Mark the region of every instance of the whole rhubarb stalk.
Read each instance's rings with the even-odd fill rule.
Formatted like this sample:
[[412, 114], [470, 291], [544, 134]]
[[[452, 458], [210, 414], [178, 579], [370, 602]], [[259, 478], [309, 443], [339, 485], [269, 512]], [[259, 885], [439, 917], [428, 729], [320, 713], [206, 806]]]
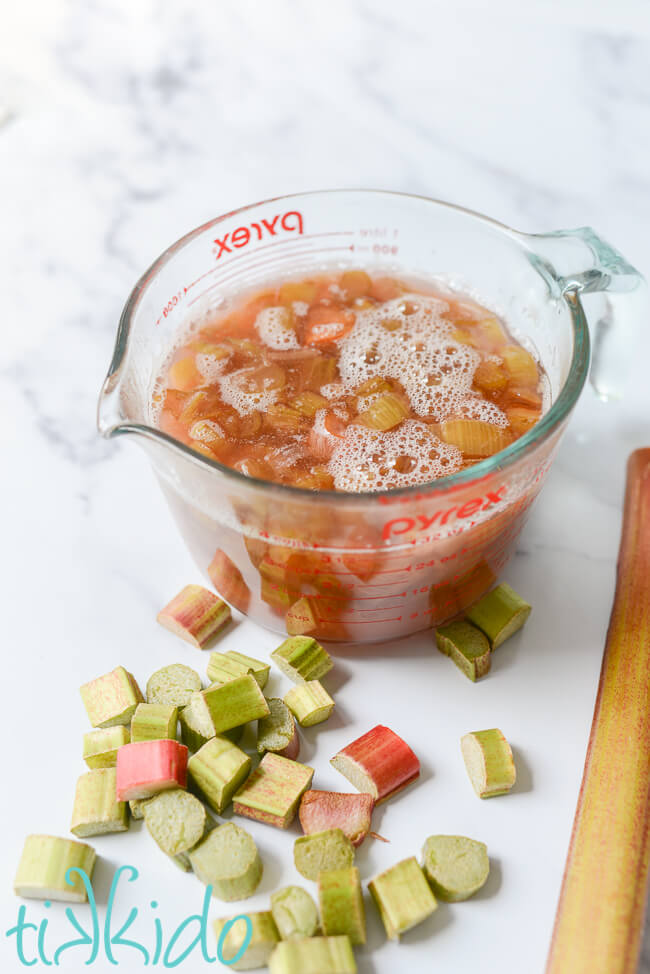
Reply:
[[604, 655], [592, 727], [546, 974], [633, 974], [637, 967], [645, 904], [650, 853], [650, 706], [650, 667], [647, 660], [650, 653], [650, 448], [634, 451], [629, 460], [616, 590]]

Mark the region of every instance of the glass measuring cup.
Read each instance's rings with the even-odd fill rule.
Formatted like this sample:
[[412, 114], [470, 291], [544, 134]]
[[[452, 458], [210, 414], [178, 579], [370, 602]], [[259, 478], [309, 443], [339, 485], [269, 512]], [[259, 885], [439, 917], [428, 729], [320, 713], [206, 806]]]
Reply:
[[[104, 437], [135, 434], [148, 453], [181, 532], [197, 564], [225, 599], [262, 625], [281, 632], [311, 634], [328, 641], [378, 642], [434, 626], [462, 611], [493, 584], [511, 554], [529, 510], [540, 489], [589, 369], [590, 343], [582, 297], [594, 294], [595, 354], [591, 380], [601, 396], [615, 395], [623, 382], [622, 352], [633, 338], [632, 326], [645, 298], [642, 276], [589, 228], [538, 235], [523, 234], [462, 208], [420, 197], [373, 191], [344, 190], [309, 193], [270, 200], [229, 213], [196, 229], [168, 248], [136, 284], [123, 310], [112, 362], [99, 399], [98, 426]], [[155, 427], [150, 399], [164, 359], [180, 329], [190, 318], [198, 321], [241, 292], [289, 277], [349, 266], [427, 280], [435, 276], [503, 315], [516, 338], [538, 356], [548, 376], [549, 407], [539, 423], [505, 450], [462, 471], [428, 484], [385, 492], [353, 494], [310, 490], [260, 481], [197, 454]]]

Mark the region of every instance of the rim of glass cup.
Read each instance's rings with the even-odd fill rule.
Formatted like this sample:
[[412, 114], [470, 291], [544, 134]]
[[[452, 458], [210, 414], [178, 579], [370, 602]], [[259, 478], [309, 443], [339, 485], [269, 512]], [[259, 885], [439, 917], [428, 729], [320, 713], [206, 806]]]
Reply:
[[[119, 422], [103, 432], [108, 437], [131, 433], [137, 433], [179, 452], [192, 462], [217, 471], [235, 483], [307, 499], [325, 498], [333, 502], [365, 502], [382, 497], [409, 497], [434, 490], [444, 492], [474, 482], [511, 466], [544, 441], [563, 423], [576, 403], [587, 377], [590, 355], [590, 342], [588, 326], [580, 301], [565, 294], [573, 328], [574, 347], [568, 374], [556, 400], [540, 420], [528, 431], [503, 450], [476, 463], [467, 469], [436, 479], [404, 487], [375, 491], [314, 490], [252, 477], [200, 454], [157, 428], [144, 424]], [[108, 386], [118, 383], [128, 347], [132, 318], [151, 280], [180, 250], [205, 231], [236, 215], [269, 203], [293, 200], [304, 197], [353, 193], [410, 199], [465, 214], [512, 238], [523, 250], [528, 250], [525, 240], [536, 236], [521, 233], [503, 223], [471, 209], [423, 195], [384, 190], [349, 188], [300, 192], [273, 197], [237, 208], [211, 220], [188, 232], [163, 251], [137, 281], [126, 302], [120, 317], [113, 355], [100, 397], [99, 413]]]

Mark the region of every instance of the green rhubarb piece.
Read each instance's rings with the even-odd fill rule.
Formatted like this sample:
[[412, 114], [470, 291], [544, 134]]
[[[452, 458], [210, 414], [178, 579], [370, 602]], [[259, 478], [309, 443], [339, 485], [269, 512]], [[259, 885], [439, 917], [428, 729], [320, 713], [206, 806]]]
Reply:
[[[243, 916], [215, 919], [214, 928], [219, 946], [219, 955], [227, 966], [235, 970], [252, 970], [267, 966], [271, 953], [281, 938], [270, 910], [260, 912], [250, 912]], [[248, 945], [240, 958], [233, 961], [240, 953], [247, 941]], [[228, 929], [224, 937], [222, 932], [228, 924]], [[250, 941], [248, 939], [249, 928], [251, 932]]]
[[131, 721], [131, 738], [133, 742], [163, 739], [176, 739], [176, 735], [178, 716], [178, 709], [175, 705], [148, 703], [142, 703], [137, 706]]
[[486, 844], [463, 836], [445, 835], [435, 835], [426, 839], [422, 850], [423, 860], [422, 868], [437, 898], [449, 902], [456, 902], [466, 900], [479, 890], [486, 883], [489, 873], [489, 861]]
[[207, 813], [199, 799], [182, 789], [174, 789], [160, 793], [149, 800], [143, 808], [143, 816], [147, 829], [162, 851], [172, 857], [187, 852], [199, 843], [206, 833]]
[[525, 624], [531, 611], [531, 606], [526, 602], [506, 583], [502, 583], [478, 601], [466, 611], [466, 618], [484, 632], [490, 642], [491, 648], [495, 649]]
[[351, 867], [354, 863], [354, 846], [340, 828], [335, 828], [304, 836], [295, 840], [294, 847], [294, 863], [299, 873], [307, 879], [317, 880], [320, 872]]
[[257, 727], [257, 751], [262, 755], [268, 751], [281, 754], [291, 759], [297, 758], [299, 751], [300, 743], [293, 716], [284, 701], [278, 698], [267, 698], [270, 714], [266, 717], [259, 719]]
[[225, 737], [216, 736], [204, 744], [188, 761], [188, 779], [190, 787], [216, 812], [221, 814], [230, 802], [234, 793], [248, 776], [251, 766], [251, 758]]
[[485, 634], [475, 626], [465, 620], [459, 620], [438, 628], [435, 633], [437, 646], [441, 653], [449, 657], [466, 676], [474, 682], [487, 674], [490, 668], [491, 659], [490, 652], [490, 644]]
[[148, 703], [172, 705], [181, 708], [188, 704], [193, 693], [202, 690], [201, 678], [198, 673], [190, 667], [183, 664], [171, 664], [154, 672], [148, 680], [146, 688], [146, 699]]
[[144, 698], [133, 676], [123, 666], [119, 666], [112, 671], [81, 686], [80, 693], [92, 727], [108, 727], [116, 725], [128, 725], [137, 706]]
[[258, 683], [262, 690], [267, 683], [270, 671], [270, 664], [268, 664], [233, 650], [229, 650], [224, 654], [235, 661], [245, 665], [252, 674]]
[[81, 903], [87, 902], [87, 892], [81, 876], [77, 872], [69, 873], [69, 883], [66, 878], [68, 870], [83, 870], [91, 880], [97, 855], [95, 850], [88, 844], [49, 835], [33, 834], [26, 837], [14, 882], [14, 891], [17, 896], [45, 900], [58, 900], [66, 902]]
[[[216, 735], [214, 723], [209, 709], [201, 692], [194, 692], [188, 705], [181, 711], [179, 716], [182, 742], [187, 746], [190, 751], [198, 751], [205, 743]], [[236, 743], [240, 740], [244, 730], [244, 725], [220, 732], [224, 736]]]
[[322, 930], [325, 935], [347, 935], [353, 946], [366, 944], [366, 928], [365, 913], [359, 871], [355, 866], [345, 868], [321, 871], [318, 876], [318, 890]]
[[116, 799], [116, 768], [101, 768], [86, 773], [80, 776], [77, 782], [70, 831], [80, 838], [108, 833], [125, 831], [129, 828], [127, 803]]
[[310, 894], [301, 887], [291, 885], [277, 891], [271, 895], [271, 910], [278, 930], [282, 939], [313, 937], [319, 929], [319, 917], [316, 905]]
[[510, 745], [500, 729], [495, 728], [465, 734], [461, 739], [461, 749], [468, 775], [476, 793], [481, 798], [494, 797], [508, 793], [516, 782], [516, 770]]
[[83, 741], [83, 758], [87, 766], [92, 769], [115, 767], [117, 758], [117, 752], [118, 748], [130, 742], [130, 733], [127, 727], [121, 725], [112, 727], [96, 729], [84, 734]]
[[219, 734], [246, 723], [268, 715], [270, 709], [258, 684], [252, 675], [247, 674], [220, 685], [213, 685], [202, 691], [200, 695], [214, 727], [215, 733]]
[[306, 727], [315, 725], [326, 721], [332, 713], [335, 705], [334, 701], [322, 686], [318, 680], [314, 680], [293, 687], [284, 695], [284, 702], [291, 711], [301, 726]]
[[253, 839], [246, 831], [233, 823], [228, 822], [215, 828], [199, 845], [189, 852], [190, 863], [197, 877], [206, 885], [212, 885], [212, 895], [224, 901], [233, 901], [245, 899], [253, 895], [262, 878], [263, 866]]
[[310, 787], [314, 772], [312, 768], [268, 751], [256, 769], [233, 796], [234, 813], [284, 829], [288, 828], [295, 816], [302, 794]]
[[294, 636], [287, 639], [275, 650], [271, 653], [271, 657], [280, 670], [294, 682], [300, 684], [315, 680], [319, 680], [333, 668], [333, 662], [324, 648], [314, 638], [307, 636]]
[[152, 799], [148, 798], [146, 799], [133, 799], [128, 801], [131, 817], [135, 820], [142, 820], [144, 816], [143, 810], [146, 803]]
[[423, 921], [437, 909], [437, 902], [422, 870], [413, 856], [401, 861], [378, 876], [370, 882], [368, 888], [378, 909], [388, 937], [393, 940]]
[[357, 968], [351, 944], [347, 936], [332, 936], [330, 937], [315, 937], [298, 940], [283, 940], [276, 947], [269, 960], [269, 974], [356, 974]]

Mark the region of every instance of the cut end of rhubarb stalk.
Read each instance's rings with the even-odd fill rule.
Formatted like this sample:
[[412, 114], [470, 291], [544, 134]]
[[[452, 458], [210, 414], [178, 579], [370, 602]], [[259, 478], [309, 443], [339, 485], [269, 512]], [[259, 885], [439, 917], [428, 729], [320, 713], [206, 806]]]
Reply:
[[495, 649], [524, 625], [531, 613], [531, 606], [526, 602], [506, 583], [502, 583], [469, 608], [466, 613], [467, 619], [484, 632], [490, 642], [491, 648]]
[[491, 660], [490, 644], [486, 635], [480, 629], [466, 621], [460, 620], [438, 628], [435, 634], [437, 646], [441, 653], [451, 658], [458, 668], [473, 682], [487, 674], [490, 668]]
[[150, 799], [133, 799], [128, 802], [129, 809], [132, 817], [135, 820], [143, 820], [144, 816], [143, 812], [144, 806]]
[[172, 705], [164, 704], [143, 703], [138, 705], [131, 720], [131, 741], [135, 742], [142, 741], [168, 739], [176, 739], [178, 715], [178, 708]]
[[157, 621], [167, 629], [197, 648], [203, 648], [231, 618], [231, 608], [221, 599], [208, 590], [198, 585], [187, 585], [157, 614]]
[[234, 813], [284, 829], [288, 828], [295, 816], [301, 796], [310, 786], [314, 773], [314, 769], [268, 751], [254, 772], [235, 794], [233, 800]]
[[330, 763], [348, 779], [359, 791], [371, 794], [377, 803], [387, 800], [419, 777], [420, 769], [419, 760], [411, 749], [400, 737], [387, 727], [379, 725], [349, 745], [332, 758]]
[[461, 737], [461, 750], [469, 778], [478, 797], [487, 798], [507, 794], [516, 782], [516, 771], [511, 747], [504, 735], [499, 729], [492, 729], [469, 733]]
[[248, 777], [251, 767], [251, 758], [224, 736], [217, 736], [206, 742], [188, 761], [188, 777], [190, 786], [216, 813], [221, 814], [230, 802], [235, 791]]
[[279, 754], [292, 760], [297, 760], [300, 748], [300, 740], [293, 716], [283, 700], [276, 698], [266, 698], [270, 712], [268, 716], [260, 719], [257, 726], [257, 752], [264, 755], [267, 751]]
[[276, 947], [269, 960], [269, 974], [356, 974], [357, 968], [351, 944], [347, 936], [335, 936], [333, 937], [315, 937], [298, 940], [283, 940]]
[[368, 884], [368, 888], [379, 911], [388, 938], [394, 940], [423, 921], [437, 909], [437, 903], [425, 876], [416, 859], [412, 857], [400, 862], [378, 876]]
[[294, 844], [294, 861], [296, 868], [301, 875], [308, 879], [317, 881], [320, 871], [349, 868], [354, 864], [354, 849], [350, 841], [341, 829], [336, 828], [297, 838]]
[[318, 887], [322, 930], [325, 935], [346, 935], [353, 946], [366, 944], [366, 928], [365, 913], [359, 871], [355, 866], [342, 869], [338, 869], [320, 872], [318, 878]]
[[122, 725], [90, 731], [83, 735], [83, 758], [87, 766], [92, 769], [115, 767], [117, 756], [117, 750], [122, 746], [130, 742], [130, 733], [128, 728]]
[[280, 670], [295, 683], [303, 684], [313, 680], [319, 680], [333, 668], [333, 662], [330, 656], [316, 640], [307, 636], [292, 636], [286, 640], [275, 650], [271, 653], [271, 657]]
[[256, 719], [269, 716], [269, 706], [257, 682], [250, 673], [220, 685], [213, 685], [202, 691], [200, 695], [205, 705], [216, 734], [220, 734]]
[[116, 725], [128, 725], [137, 706], [144, 698], [133, 676], [123, 666], [118, 666], [114, 670], [83, 685], [79, 690], [92, 727], [104, 728]]
[[423, 870], [436, 896], [445, 902], [459, 902], [467, 899], [483, 887], [489, 876], [489, 861], [486, 844], [463, 836], [445, 835], [436, 835], [426, 839], [423, 848]]
[[154, 840], [164, 853], [171, 857], [187, 852], [198, 844], [206, 832], [207, 814], [203, 805], [197, 798], [180, 788], [157, 794], [143, 805], [143, 815], [146, 827]]
[[[219, 955], [227, 966], [234, 970], [253, 970], [267, 966], [271, 954], [280, 938], [272, 913], [268, 911], [261, 912], [249, 912], [244, 916], [216, 919], [214, 923], [215, 936], [219, 945]], [[246, 948], [238, 959], [234, 960], [240, 953], [246, 942]], [[228, 929], [224, 937], [224, 928], [230, 924]], [[251, 935], [248, 939], [249, 928]]]
[[188, 748], [174, 740], [155, 740], [131, 743], [119, 749], [117, 757], [116, 777], [116, 793], [119, 801], [126, 801], [149, 798], [164, 790], [186, 787]]
[[117, 772], [116, 768], [103, 768], [88, 772], [80, 776], [77, 782], [70, 831], [80, 838], [109, 833], [126, 831], [129, 827], [128, 816], [128, 809], [125, 802], [116, 800], [116, 784]]
[[243, 829], [233, 823], [228, 822], [215, 828], [200, 844], [188, 853], [192, 868], [199, 879], [205, 884], [213, 886], [213, 896], [227, 902], [245, 899], [253, 895], [262, 878], [263, 868], [256, 846], [251, 836]]
[[201, 677], [191, 668], [182, 664], [172, 664], [158, 670], [152, 674], [147, 683], [146, 692], [147, 702], [151, 704], [163, 704], [175, 706], [179, 708], [187, 706], [193, 693], [202, 690]]
[[319, 919], [318, 910], [312, 897], [303, 888], [296, 886], [288, 886], [277, 891], [271, 895], [271, 910], [278, 930], [283, 940], [297, 938], [313, 937], [319, 929]]
[[33, 834], [26, 838], [14, 882], [14, 892], [18, 897], [46, 900], [55, 900], [73, 903], [87, 903], [87, 892], [81, 877], [77, 871], [69, 874], [69, 883], [66, 877], [70, 869], [82, 869], [91, 880], [97, 855], [95, 850], [87, 844], [49, 835]]
[[308, 727], [325, 722], [330, 716], [336, 704], [318, 680], [310, 680], [304, 684], [293, 687], [285, 694], [284, 701], [302, 727]]
[[356, 848], [361, 844], [370, 831], [372, 811], [376, 802], [370, 793], [339, 793], [315, 790], [309, 790], [303, 795], [299, 809], [299, 817], [303, 832], [307, 835], [336, 828], [340, 828]]

